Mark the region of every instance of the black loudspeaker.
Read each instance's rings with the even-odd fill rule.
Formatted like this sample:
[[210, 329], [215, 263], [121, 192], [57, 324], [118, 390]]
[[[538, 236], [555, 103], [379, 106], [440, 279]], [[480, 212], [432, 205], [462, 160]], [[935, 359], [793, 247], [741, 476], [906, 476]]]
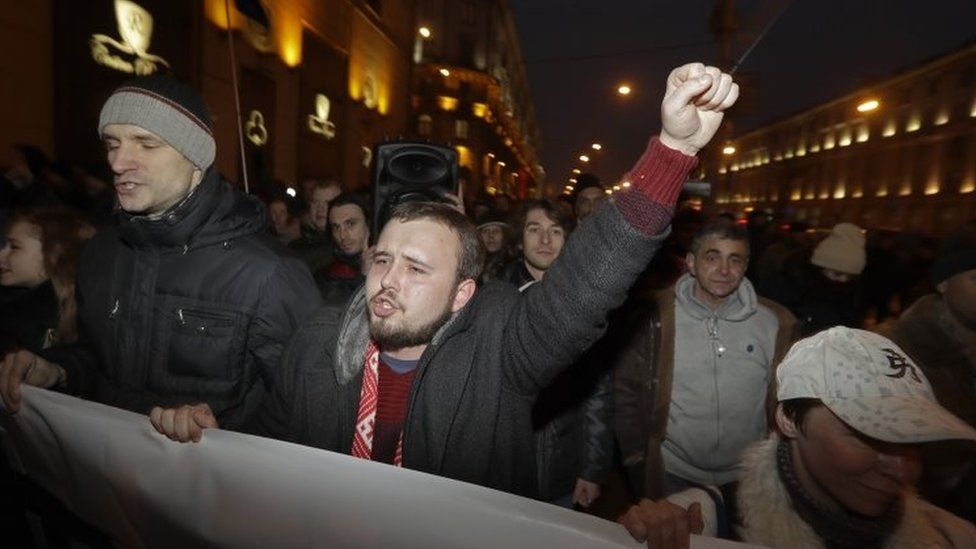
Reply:
[[448, 193], [458, 195], [458, 156], [456, 151], [452, 148], [427, 143], [406, 141], [380, 143], [374, 148], [372, 177], [374, 202], [371, 237], [374, 242], [396, 206], [410, 201], [448, 202], [444, 195]]

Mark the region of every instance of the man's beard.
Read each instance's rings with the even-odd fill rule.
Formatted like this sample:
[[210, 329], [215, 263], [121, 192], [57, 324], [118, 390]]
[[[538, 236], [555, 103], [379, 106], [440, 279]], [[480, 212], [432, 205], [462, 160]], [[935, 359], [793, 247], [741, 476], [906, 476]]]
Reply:
[[368, 306], [365, 313], [369, 322], [370, 334], [380, 349], [387, 352], [394, 350], [429, 344], [437, 332], [450, 318], [452, 314], [450, 303], [447, 303], [440, 315], [423, 325], [415, 327], [411, 326], [395, 325], [384, 323], [384, 319], [374, 319], [370, 314]]

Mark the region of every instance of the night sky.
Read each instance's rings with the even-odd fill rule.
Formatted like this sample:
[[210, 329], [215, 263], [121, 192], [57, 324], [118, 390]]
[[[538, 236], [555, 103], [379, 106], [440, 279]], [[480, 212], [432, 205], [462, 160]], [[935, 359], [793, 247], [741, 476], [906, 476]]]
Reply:
[[[604, 145], [592, 170], [605, 180], [614, 180], [624, 173], [641, 152], [649, 136], [659, 130], [659, 106], [665, 78], [671, 68], [690, 61], [716, 62], [718, 52], [708, 24], [714, 1], [694, 0], [509, 0], [515, 16], [542, 140], [541, 161], [551, 184], [561, 189], [577, 164], [576, 157], [596, 140]], [[753, 112], [742, 113], [735, 122], [735, 134], [811, 107], [976, 40], [976, 0], [794, 0], [739, 68], [758, 82]], [[741, 36], [733, 55], [738, 58], [776, 13], [778, 3], [767, 0], [739, 0], [736, 4]], [[615, 91], [620, 81], [630, 82], [636, 92], [624, 100]]]

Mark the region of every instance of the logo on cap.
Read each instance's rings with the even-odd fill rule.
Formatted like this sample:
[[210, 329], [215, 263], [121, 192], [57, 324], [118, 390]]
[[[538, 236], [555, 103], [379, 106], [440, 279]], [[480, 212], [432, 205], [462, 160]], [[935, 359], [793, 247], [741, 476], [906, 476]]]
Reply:
[[889, 367], [896, 372], [884, 375], [891, 378], [903, 378], [907, 373], [910, 374], [913, 380], [918, 383], [922, 383], [915, 366], [902, 355], [893, 349], [889, 348], [881, 348], [889, 362]]

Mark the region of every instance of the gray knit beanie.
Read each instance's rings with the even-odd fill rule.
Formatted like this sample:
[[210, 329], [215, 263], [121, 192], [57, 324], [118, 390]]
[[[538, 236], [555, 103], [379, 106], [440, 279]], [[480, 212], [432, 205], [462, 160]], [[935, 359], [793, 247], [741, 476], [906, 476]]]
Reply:
[[204, 171], [212, 165], [215, 159], [216, 149], [210, 114], [199, 94], [188, 86], [168, 76], [153, 75], [135, 78], [126, 82], [114, 91], [103, 106], [99, 118], [98, 131], [101, 138], [106, 126], [112, 124], [131, 124], [152, 132], [178, 151], [194, 165]]

